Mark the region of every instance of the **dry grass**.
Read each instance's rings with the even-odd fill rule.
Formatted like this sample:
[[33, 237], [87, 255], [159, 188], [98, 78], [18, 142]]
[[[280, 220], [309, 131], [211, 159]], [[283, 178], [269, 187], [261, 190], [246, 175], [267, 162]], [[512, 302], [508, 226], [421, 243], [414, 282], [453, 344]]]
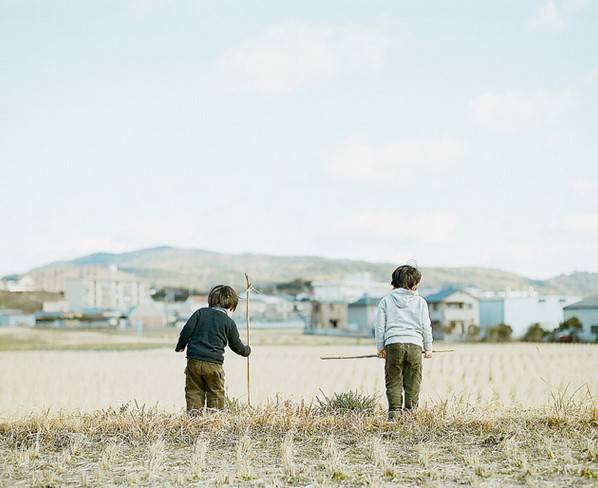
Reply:
[[573, 486], [595, 486], [598, 474], [597, 451], [598, 430], [591, 404], [554, 405], [543, 409], [481, 409], [464, 406], [454, 408], [441, 404], [404, 416], [396, 423], [388, 423], [381, 409], [372, 414], [326, 414], [309, 405], [285, 402], [253, 408], [243, 408], [191, 417], [144, 409], [109, 409], [86, 414], [72, 413], [37, 416], [0, 424], [0, 486], [194, 486], [199, 482], [204, 486], [307, 486], [341, 485], [346, 486], [455, 486], [465, 484], [476, 486]]

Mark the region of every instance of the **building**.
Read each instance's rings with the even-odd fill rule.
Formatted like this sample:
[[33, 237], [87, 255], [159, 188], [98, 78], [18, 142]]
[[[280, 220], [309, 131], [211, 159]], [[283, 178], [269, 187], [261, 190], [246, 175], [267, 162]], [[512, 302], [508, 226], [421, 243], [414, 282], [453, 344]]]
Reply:
[[580, 297], [557, 295], [539, 295], [531, 292], [526, 295], [509, 295], [480, 299], [480, 325], [483, 329], [503, 323], [511, 326], [514, 338], [522, 338], [532, 324], [539, 323], [545, 330], [554, 330], [564, 319], [564, 308], [579, 301]]
[[345, 302], [326, 302], [312, 301], [310, 328], [313, 329], [329, 329], [348, 330], [348, 304]]
[[118, 271], [117, 265], [106, 266], [90, 265], [88, 266], [55, 266], [37, 269], [29, 272], [29, 276], [33, 279], [36, 289], [53, 292], [65, 292], [67, 280], [80, 278], [85, 279], [103, 279]]
[[0, 309], [0, 326], [27, 326], [31, 327], [35, 326], [36, 321], [34, 314], [28, 314], [20, 310], [14, 309]]
[[391, 292], [390, 284], [373, 281], [370, 273], [347, 274], [344, 279], [336, 281], [312, 281], [312, 303], [310, 323], [310, 329], [315, 331], [326, 329], [350, 332], [358, 330], [365, 330], [364, 320], [362, 316], [364, 312], [359, 310], [360, 305], [356, 306], [353, 312], [353, 322], [349, 324], [349, 304], [357, 302], [364, 296], [382, 296]]
[[335, 281], [316, 281], [312, 282], [313, 296], [313, 301], [324, 302], [339, 302], [350, 303], [356, 301], [365, 295], [374, 296], [384, 296], [392, 291], [390, 284], [381, 282], [372, 281], [370, 273], [357, 273], [348, 275], [343, 280]]
[[66, 300], [56, 300], [54, 301], [47, 301], [43, 302], [42, 309], [45, 312], [68, 312], [70, 308], [70, 303]]
[[598, 295], [594, 295], [564, 307], [564, 321], [574, 317], [578, 318], [582, 324], [583, 328], [582, 332], [577, 336], [584, 341], [598, 341]]
[[86, 277], [70, 278], [65, 278], [65, 298], [69, 303], [71, 310], [90, 308], [111, 309], [125, 311], [150, 300], [149, 289], [146, 283], [140, 280], [134, 275], [113, 269], [104, 268], [101, 273], [90, 275]]
[[132, 308], [128, 316], [129, 326], [132, 328], [158, 328], [165, 327], [168, 322], [168, 317], [163, 303], [150, 301], [138, 305]]
[[[76, 267], [51, 267], [32, 270], [30, 273], [35, 282], [38, 289], [51, 292], [65, 292], [65, 281], [69, 278], [81, 278], [93, 273], [96, 273], [100, 268], [95, 266], [82, 268]], [[106, 270], [103, 267], [101, 269]]]
[[191, 295], [183, 302], [167, 303], [166, 305], [170, 313], [175, 315], [178, 321], [183, 321], [184, 324], [194, 312], [201, 308], [208, 307], [208, 295]]
[[39, 288], [34, 280], [31, 275], [18, 276], [14, 275], [9, 277], [5, 277], [1, 282], [0, 289], [9, 291], [10, 292], [29, 292], [38, 290]]
[[[281, 296], [269, 295], [261, 293], [252, 293], [250, 296], [250, 306], [251, 320], [258, 322], [284, 322], [297, 319], [297, 315], [295, 311], [294, 302]], [[240, 297], [240, 301], [238, 306], [232, 317], [238, 324], [245, 320], [245, 292]]]
[[348, 305], [348, 329], [363, 332], [368, 335], [373, 335], [373, 325], [376, 315], [379, 303], [382, 297], [372, 297], [368, 295], [365, 295], [358, 300]]
[[436, 338], [457, 339], [467, 339], [475, 331], [474, 327], [479, 326], [480, 316], [480, 306], [478, 298], [462, 289], [454, 288], [448, 288], [424, 297], [428, 304], [433, 333]]

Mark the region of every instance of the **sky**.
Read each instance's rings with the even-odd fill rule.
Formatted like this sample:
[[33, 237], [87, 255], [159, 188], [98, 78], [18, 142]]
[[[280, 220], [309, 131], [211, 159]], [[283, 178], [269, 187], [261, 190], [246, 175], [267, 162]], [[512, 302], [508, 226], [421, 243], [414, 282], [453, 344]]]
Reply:
[[490, 266], [540, 279], [577, 270], [598, 270], [598, 0], [515, 1], [343, 1], [275, 0], [246, 1], [174, 0], [62, 1], [0, 0], [0, 275], [25, 271], [35, 266], [96, 252], [120, 252], [162, 244], [227, 252], [249, 252], [402, 262], [414, 258], [420, 266]]

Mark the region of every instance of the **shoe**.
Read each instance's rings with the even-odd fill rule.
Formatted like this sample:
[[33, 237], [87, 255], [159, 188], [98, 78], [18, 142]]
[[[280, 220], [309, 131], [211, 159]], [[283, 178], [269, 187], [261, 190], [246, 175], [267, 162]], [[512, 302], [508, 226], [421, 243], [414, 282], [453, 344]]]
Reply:
[[395, 421], [400, 417], [401, 413], [401, 411], [399, 410], [392, 410], [388, 412], [388, 421], [390, 422]]

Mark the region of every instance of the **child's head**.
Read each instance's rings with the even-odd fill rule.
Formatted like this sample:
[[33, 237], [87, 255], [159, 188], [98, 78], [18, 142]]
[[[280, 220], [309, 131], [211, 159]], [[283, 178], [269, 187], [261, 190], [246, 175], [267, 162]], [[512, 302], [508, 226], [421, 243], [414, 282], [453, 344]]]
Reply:
[[392, 278], [391, 285], [395, 288], [402, 288], [412, 290], [414, 291], [420, 283], [422, 276], [420, 271], [416, 268], [412, 266], [408, 265], [403, 265], [396, 268], [392, 274]]
[[218, 285], [211, 289], [208, 298], [208, 303], [210, 307], [218, 307], [226, 310], [235, 311], [238, 304], [239, 298], [236, 292], [232, 287], [225, 285]]

